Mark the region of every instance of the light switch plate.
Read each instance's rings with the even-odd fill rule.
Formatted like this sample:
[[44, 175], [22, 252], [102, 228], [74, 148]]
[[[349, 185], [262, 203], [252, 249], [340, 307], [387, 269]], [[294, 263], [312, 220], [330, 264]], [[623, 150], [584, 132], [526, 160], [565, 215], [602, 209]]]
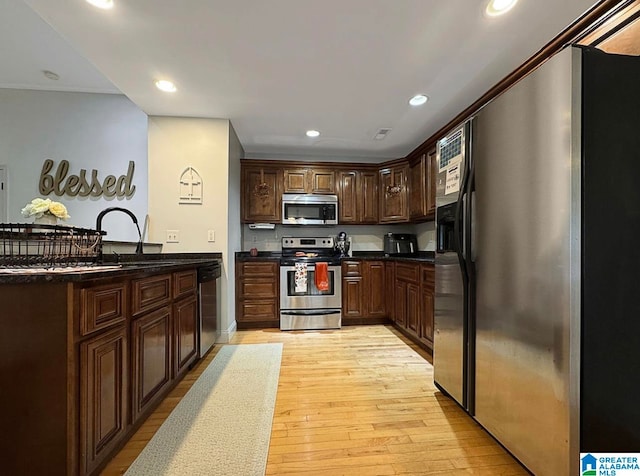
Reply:
[[215, 242], [215, 231], [213, 230], [208, 230], [207, 237], [208, 242]]

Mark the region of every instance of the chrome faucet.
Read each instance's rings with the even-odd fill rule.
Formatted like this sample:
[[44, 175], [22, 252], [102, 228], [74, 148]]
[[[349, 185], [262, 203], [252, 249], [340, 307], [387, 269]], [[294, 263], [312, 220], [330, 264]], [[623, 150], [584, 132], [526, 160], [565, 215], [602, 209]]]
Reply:
[[138, 223], [136, 216], [130, 211], [124, 208], [118, 207], [109, 207], [100, 212], [97, 217], [96, 224], [96, 229], [98, 232], [102, 231], [102, 220], [105, 215], [110, 212], [115, 211], [120, 211], [125, 213], [130, 216], [137, 229], [139, 240], [137, 244], [135, 254], [139, 255], [143, 254], [143, 244], [141, 232]]

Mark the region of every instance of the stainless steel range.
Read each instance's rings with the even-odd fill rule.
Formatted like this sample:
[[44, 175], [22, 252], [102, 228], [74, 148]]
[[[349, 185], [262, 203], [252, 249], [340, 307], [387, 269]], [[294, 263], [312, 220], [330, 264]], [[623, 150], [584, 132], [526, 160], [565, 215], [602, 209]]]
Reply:
[[284, 237], [282, 241], [282, 256], [280, 270], [280, 330], [302, 330], [340, 328], [342, 312], [340, 252], [335, 249], [335, 242], [333, 237], [304, 238]]

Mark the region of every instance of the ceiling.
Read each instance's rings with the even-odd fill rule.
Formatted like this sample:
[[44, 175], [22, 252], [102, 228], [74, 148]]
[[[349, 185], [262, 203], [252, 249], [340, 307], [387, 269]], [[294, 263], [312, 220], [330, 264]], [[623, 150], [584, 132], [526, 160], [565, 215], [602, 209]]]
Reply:
[[[522, 63], [597, 2], [593, 0], [520, 0], [508, 14], [493, 19], [483, 15], [487, 0], [269, 0], [116, 0], [113, 10], [100, 10], [81, 0], [0, 0], [0, 87], [125, 94], [147, 114], [230, 119], [248, 157], [324, 157], [378, 161], [405, 156]], [[158, 77], [173, 80], [179, 90], [173, 94], [162, 93], [153, 86]], [[408, 106], [408, 99], [419, 92], [428, 95], [429, 101], [421, 107]], [[55, 82], [44, 77], [42, 70], [55, 71], [61, 78]], [[379, 128], [391, 128], [384, 140], [373, 140]], [[320, 138], [306, 138], [306, 129], [320, 130]]]

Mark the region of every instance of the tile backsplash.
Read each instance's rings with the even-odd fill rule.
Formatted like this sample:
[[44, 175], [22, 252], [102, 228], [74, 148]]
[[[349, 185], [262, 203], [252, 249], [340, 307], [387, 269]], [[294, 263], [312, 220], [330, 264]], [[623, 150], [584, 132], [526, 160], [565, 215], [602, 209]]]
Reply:
[[435, 225], [433, 221], [419, 224], [370, 225], [344, 225], [323, 227], [301, 226], [296, 227], [290, 226], [276, 225], [275, 230], [250, 230], [247, 225], [243, 225], [242, 236], [242, 250], [247, 251], [254, 247], [261, 251], [281, 251], [281, 239], [285, 236], [294, 236], [298, 237], [313, 236], [335, 236], [343, 230], [351, 239], [351, 251], [383, 251], [383, 237], [387, 232], [402, 233], [415, 233], [418, 239], [418, 243], [420, 251], [435, 251]]

